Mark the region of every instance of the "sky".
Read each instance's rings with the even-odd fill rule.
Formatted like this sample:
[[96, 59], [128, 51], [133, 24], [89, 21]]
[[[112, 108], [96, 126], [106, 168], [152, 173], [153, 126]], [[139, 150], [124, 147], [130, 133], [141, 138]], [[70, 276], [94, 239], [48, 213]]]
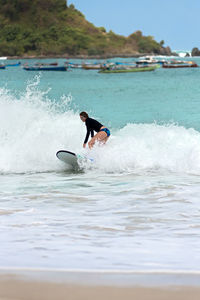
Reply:
[[104, 27], [107, 31], [111, 30], [117, 34], [127, 36], [138, 30], [142, 31], [144, 35], [150, 35], [154, 37], [157, 42], [164, 40], [164, 46], [169, 46], [173, 50], [192, 50], [192, 48], [196, 47], [200, 48], [200, 0], [68, 0], [68, 5], [74, 4], [75, 8], [79, 10], [84, 14], [86, 19], [98, 27]]

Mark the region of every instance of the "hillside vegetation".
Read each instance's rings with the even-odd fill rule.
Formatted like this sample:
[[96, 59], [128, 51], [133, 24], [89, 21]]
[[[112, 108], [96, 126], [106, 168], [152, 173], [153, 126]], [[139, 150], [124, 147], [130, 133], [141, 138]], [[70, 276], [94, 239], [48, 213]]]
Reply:
[[96, 27], [91, 23], [87, 21], [82, 13], [75, 9], [73, 5], [67, 6], [65, 0], [0, 0], [0, 56], [12, 56], [35, 55], [39, 56], [60, 55], [78, 56], [79, 55], [96, 56], [121, 54], [128, 55], [139, 53], [148, 53], [165, 54], [164, 42], [157, 43], [152, 36], [143, 36], [141, 31], [136, 32], [127, 37], [118, 35], [111, 31], [107, 32], [103, 27]]

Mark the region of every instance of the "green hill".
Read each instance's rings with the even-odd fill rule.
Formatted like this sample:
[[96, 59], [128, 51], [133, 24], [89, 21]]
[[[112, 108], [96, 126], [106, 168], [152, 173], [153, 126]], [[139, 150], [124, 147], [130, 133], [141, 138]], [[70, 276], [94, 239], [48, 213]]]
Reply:
[[165, 54], [166, 50], [163, 47], [163, 41], [159, 43], [155, 41], [153, 37], [149, 36], [143, 36], [142, 32], [138, 31], [132, 34], [128, 37], [118, 35], [111, 31], [107, 32], [103, 27], [98, 28], [86, 20], [83, 14], [72, 5], [68, 6], [65, 0], [0, 0], [0, 56], [20, 56], [27, 55], [48, 56], [52, 55], [69, 56], [87, 55], [87, 56], [126, 55], [133, 55], [137, 53], [148, 53]]

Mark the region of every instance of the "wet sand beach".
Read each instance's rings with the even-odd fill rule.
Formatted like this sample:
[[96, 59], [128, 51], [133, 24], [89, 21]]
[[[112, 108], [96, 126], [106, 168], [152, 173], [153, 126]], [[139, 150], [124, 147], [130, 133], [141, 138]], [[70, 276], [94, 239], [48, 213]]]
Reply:
[[192, 287], [157, 287], [152, 288], [142, 287], [122, 287], [88, 286], [53, 283], [17, 280], [1, 278], [0, 285], [0, 300], [63, 300], [69, 299], [72, 300], [90, 300], [111, 299], [120, 300], [124, 299], [129, 300], [135, 299], [146, 300], [166, 300], [170, 299], [179, 300], [186, 300], [190, 299], [195, 300], [200, 300], [200, 288]]
[[129, 300], [135, 299], [146, 300], [166, 300], [170, 299], [179, 300], [186, 300], [190, 299], [195, 300], [200, 300], [200, 292], [199, 275], [163, 274], [110, 274], [62, 272], [30, 272], [16, 272], [2, 273], [0, 276], [0, 300], [64, 300], [68, 299], [73, 300], [99, 300], [103, 299], [107, 300], [120, 300], [124, 299]]

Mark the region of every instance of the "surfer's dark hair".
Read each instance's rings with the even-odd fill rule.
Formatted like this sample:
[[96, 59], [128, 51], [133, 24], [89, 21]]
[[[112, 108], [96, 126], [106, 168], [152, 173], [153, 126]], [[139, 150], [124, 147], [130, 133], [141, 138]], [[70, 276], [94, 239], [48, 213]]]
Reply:
[[81, 116], [87, 119], [89, 117], [87, 113], [83, 111], [83, 112], [80, 113], [80, 117]]

